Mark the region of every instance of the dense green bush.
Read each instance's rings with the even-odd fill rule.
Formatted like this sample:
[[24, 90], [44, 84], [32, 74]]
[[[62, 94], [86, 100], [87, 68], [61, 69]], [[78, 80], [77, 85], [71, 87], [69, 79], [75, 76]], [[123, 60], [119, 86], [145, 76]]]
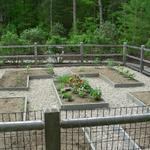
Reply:
[[47, 38], [47, 34], [46, 33], [43, 29], [39, 27], [34, 27], [36, 28], [27, 29], [22, 32], [20, 36], [21, 39], [27, 41], [28, 44], [34, 44], [36, 42], [39, 44], [45, 44]]
[[[46, 44], [50, 45], [54, 45], [57, 44], [55, 45], [60, 44], [65, 44], [66, 42], [66, 38], [62, 37], [59, 35], [55, 35], [51, 36], [47, 41]], [[49, 48], [49, 53], [60, 53], [60, 49], [56, 48]]]
[[66, 34], [66, 31], [63, 25], [64, 24], [59, 23], [55, 23], [53, 26], [52, 33], [51, 34], [56, 36], [56, 35], [60, 36], [58, 35], [63, 36]]
[[26, 41], [21, 40], [16, 33], [9, 31], [7, 31], [6, 34], [4, 34], [2, 35], [0, 44], [3, 45], [20, 45], [24, 43]]
[[[26, 41], [22, 39], [20, 39], [18, 35], [16, 33], [9, 31], [6, 32], [6, 33], [2, 35], [1, 39], [0, 44], [5, 46], [6, 45], [22, 45], [26, 44]], [[4, 48], [2, 49], [1, 47], [0, 51], [0, 55], [13, 55], [26, 54], [30, 54], [32, 50], [23, 48]]]

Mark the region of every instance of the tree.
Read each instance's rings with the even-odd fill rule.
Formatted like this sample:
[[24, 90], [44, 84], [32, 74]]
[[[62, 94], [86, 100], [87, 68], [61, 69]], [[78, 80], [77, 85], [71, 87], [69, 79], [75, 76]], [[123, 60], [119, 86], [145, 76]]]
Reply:
[[77, 29], [76, 22], [76, 0], [73, 0], [73, 30], [75, 33]]
[[100, 0], [98, 0], [99, 10], [99, 22], [100, 20], [99, 26], [101, 27], [103, 23], [103, 16], [102, 5], [102, 1]]
[[150, 1], [148, 0], [141, 0], [143, 1], [137, 0], [130, 0], [129, 3], [127, 3], [123, 4], [123, 11], [121, 11], [118, 20], [119, 18], [120, 29], [121, 39], [125, 41], [125, 40], [129, 42], [129, 43], [136, 44], [145, 44], [150, 36], [150, 17], [149, 13], [150, 7]]

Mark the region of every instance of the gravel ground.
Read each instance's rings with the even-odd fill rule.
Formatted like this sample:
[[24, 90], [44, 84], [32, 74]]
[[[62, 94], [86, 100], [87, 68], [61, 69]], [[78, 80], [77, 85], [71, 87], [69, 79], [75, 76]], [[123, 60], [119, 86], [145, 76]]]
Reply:
[[[52, 79], [42, 79], [38, 80], [30, 80], [30, 87], [29, 91], [0, 91], [0, 97], [22, 96], [27, 96], [30, 104], [29, 106], [29, 110], [51, 109], [53, 107], [57, 107], [57, 100], [56, 96], [52, 87]], [[114, 88], [108, 84], [108, 83], [103, 80], [99, 78], [86, 78], [90, 83], [92, 87], [96, 87], [101, 88], [104, 100], [110, 104], [110, 107], [114, 107], [135, 106], [137, 105], [134, 103], [129, 99], [127, 99], [127, 93], [129, 92], [142, 91], [150, 91], [150, 81], [149, 77], [148, 77], [130, 69], [130, 71], [134, 73], [136, 79], [144, 83], [146, 85], [142, 87], [122, 88]], [[70, 69], [74, 67], [57, 67], [59, 68], [54, 68], [55, 74], [58, 75], [66, 74], [70, 73]], [[0, 77], [2, 76], [5, 71], [5, 69], [1, 69], [0, 72]]]

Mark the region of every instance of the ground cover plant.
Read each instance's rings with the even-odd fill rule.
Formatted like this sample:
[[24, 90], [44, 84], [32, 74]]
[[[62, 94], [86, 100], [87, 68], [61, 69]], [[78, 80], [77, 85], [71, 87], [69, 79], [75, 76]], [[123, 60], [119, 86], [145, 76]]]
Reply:
[[62, 98], [63, 99], [69, 102], [76, 100], [74, 98], [74, 94], [77, 99], [77, 97], [82, 98], [88, 98], [92, 101], [101, 101], [102, 99], [102, 93], [100, 89], [95, 89], [91, 87], [88, 81], [80, 78], [79, 76], [75, 75], [64, 75], [60, 76], [56, 78], [57, 86], [58, 91]]
[[114, 69], [115, 65], [117, 67], [115, 68], [118, 73], [124, 77], [131, 80], [135, 80], [135, 74], [130, 72], [130, 70], [125, 68], [124, 67], [119, 65], [112, 59], [108, 59], [107, 62], [107, 67], [110, 69]]

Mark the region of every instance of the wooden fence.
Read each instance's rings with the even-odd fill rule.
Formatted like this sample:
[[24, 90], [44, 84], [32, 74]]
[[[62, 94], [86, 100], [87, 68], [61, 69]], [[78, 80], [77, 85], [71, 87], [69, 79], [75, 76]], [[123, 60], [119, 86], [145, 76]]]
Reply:
[[[36, 43], [33, 45], [22, 45], [4, 46], [0, 46], [0, 50], [3, 51], [7, 50], [12, 51], [11, 50], [15, 52], [15, 56], [13, 53], [10, 55], [1, 55], [0, 58], [0, 65], [1, 67], [6, 66], [11, 66], [13, 65], [18, 67], [19, 66], [30, 64], [34, 66], [35, 65], [36, 66], [45, 64], [50, 63], [56, 65], [67, 65], [71, 64], [86, 65], [91, 65], [93, 64], [95, 59], [97, 58], [101, 61], [99, 63], [105, 62], [108, 58], [110, 58], [121, 62], [125, 65], [131, 68], [141, 72], [145, 74], [149, 75], [150, 69], [149, 70], [150, 65], [150, 61], [149, 59], [145, 59], [145, 52], [150, 53], [150, 49], [145, 48], [144, 44], [140, 47], [128, 45], [129, 44], [125, 43], [122, 45], [103, 45], [89, 44], [85, 44], [81, 42], [80, 44], [76, 44], [72, 45], [71, 44], [63, 45], [39, 45]], [[31, 50], [29, 54], [20, 53], [18, 49], [24, 49], [24, 52]], [[138, 53], [139, 55], [138, 56], [130, 54], [130, 50], [131, 50]], [[52, 49], [53, 50], [57, 51], [54, 53], [52, 53]], [[16, 54], [16, 51], [18, 51], [18, 54]]]

